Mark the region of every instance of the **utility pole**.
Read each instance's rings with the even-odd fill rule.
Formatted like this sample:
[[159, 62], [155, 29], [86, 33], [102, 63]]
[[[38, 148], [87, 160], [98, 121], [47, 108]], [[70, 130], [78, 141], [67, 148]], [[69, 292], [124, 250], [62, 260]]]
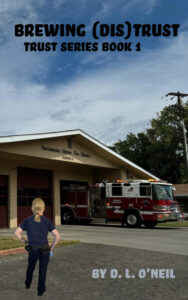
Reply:
[[184, 107], [183, 107], [181, 98], [186, 97], [188, 97], [188, 94], [180, 93], [181, 92], [173, 93], [175, 92], [171, 92], [165, 95], [166, 96], [176, 96], [177, 98], [177, 106], [179, 110], [179, 114], [180, 120], [182, 127], [183, 133], [184, 149], [184, 153], [186, 165], [186, 166], [188, 170], [188, 150], [187, 141], [185, 125], [184, 121], [184, 117], [183, 113], [184, 111]]

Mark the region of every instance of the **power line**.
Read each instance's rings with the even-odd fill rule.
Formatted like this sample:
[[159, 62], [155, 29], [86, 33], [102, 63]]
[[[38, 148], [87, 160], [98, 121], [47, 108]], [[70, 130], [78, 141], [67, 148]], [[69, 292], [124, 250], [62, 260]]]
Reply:
[[130, 125], [135, 122], [134, 121], [138, 120], [138, 115], [140, 115], [148, 109], [150, 110], [152, 106], [153, 107], [158, 106], [158, 105], [163, 103], [163, 100], [161, 100], [157, 102], [150, 102], [146, 104], [143, 104], [133, 107], [130, 108], [117, 113], [110, 116], [108, 114], [108, 118], [106, 120], [100, 121], [99, 122], [97, 125], [87, 125], [87, 130], [91, 128], [91, 129], [96, 130], [101, 129], [99, 130], [104, 131], [104, 128], [106, 124], [107, 129], [110, 124], [111, 120], [116, 118], [123, 117], [124, 117], [125, 121], [124, 124]]
[[188, 97], [188, 94], [177, 92], [178, 93], [172, 92], [169, 93], [165, 95], [168, 96], [175, 96], [171, 98], [171, 100], [175, 97], [177, 97], [177, 103], [176, 105], [178, 108], [180, 120], [181, 126], [182, 124], [183, 138], [184, 154], [187, 170], [188, 168], [188, 150], [187, 141], [185, 125], [184, 120], [184, 111], [185, 111], [184, 107], [182, 103], [182, 99], [180, 98]]

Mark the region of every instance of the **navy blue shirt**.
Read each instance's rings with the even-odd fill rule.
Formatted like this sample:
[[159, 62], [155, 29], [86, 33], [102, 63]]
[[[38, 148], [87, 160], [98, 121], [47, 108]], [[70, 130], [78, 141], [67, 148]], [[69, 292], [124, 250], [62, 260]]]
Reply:
[[27, 230], [28, 241], [31, 246], [38, 246], [44, 244], [48, 244], [47, 235], [48, 237], [48, 232], [50, 232], [55, 229], [55, 227], [51, 221], [46, 217], [44, 216], [40, 216], [41, 220], [40, 222], [36, 222], [34, 219], [35, 216], [33, 215], [28, 217], [18, 226], [22, 228], [22, 230]]

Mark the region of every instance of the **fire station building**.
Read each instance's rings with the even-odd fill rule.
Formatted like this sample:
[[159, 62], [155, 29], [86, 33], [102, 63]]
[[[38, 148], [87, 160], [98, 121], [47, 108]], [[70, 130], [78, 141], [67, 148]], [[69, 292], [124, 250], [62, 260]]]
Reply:
[[77, 182], [79, 184], [94, 184], [103, 180], [110, 180], [138, 178], [146, 179], [151, 178], [157, 179], [156, 177], [130, 161], [119, 155], [97, 140], [80, 130], [75, 130], [71, 131], [66, 131], [50, 133], [22, 135], [0, 137], [0, 228], [15, 228], [23, 219], [32, 214], [31, 207], [32, 200], [37, 197], [41, 197], [46, 203], [45, 215], [51, 219], [55, 225], [61, 225], [61, 192], [62, 186]]

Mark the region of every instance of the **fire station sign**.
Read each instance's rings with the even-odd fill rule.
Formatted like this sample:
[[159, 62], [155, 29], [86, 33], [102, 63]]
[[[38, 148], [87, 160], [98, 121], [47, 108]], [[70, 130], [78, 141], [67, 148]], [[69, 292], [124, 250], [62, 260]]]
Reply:
[[47, 147], [43, 145], [41, 147], [42, 150], [47, 151], [58, 153], [62, 154], [62, 158], [65, 159], [69, 160], [73, 160], [73, 158], [90, 158], [90, 155], [82, 151], [78, 151], [74, 150], [73, 151], [64, 149], [63, 148], [61, 149], [57, 148]]

